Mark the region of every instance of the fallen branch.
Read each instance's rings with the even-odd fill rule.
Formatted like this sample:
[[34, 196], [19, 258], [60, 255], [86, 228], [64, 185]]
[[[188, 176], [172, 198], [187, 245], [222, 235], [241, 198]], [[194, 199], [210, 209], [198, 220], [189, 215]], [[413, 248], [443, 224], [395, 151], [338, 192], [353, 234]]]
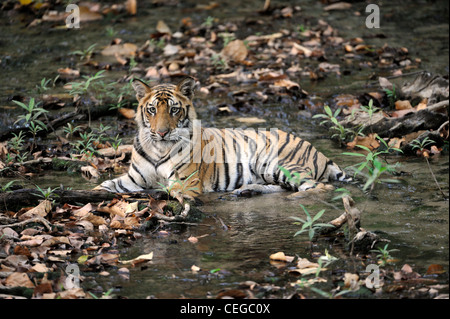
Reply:
[[48, 231], [51, 231], [52, 230], [52, 226], [47, 220], [42, 217], [37, 217], [29, 219], [19, 222], [12, 224], [4, 225], [0, 225], [0, 229], [8, 227], [11, 228], [17, 227], [21, 227], [27, 224], [32, 223], [41, 223], [46, 227]]
[[341, 215], [328, 223], [334, 227], [322, 227], [319, 232], [322, 235], [331, 233], [336, 231], [346, 224], [348, 225], [349, 235], [350, 254], [353, 254], [353, 250], [360, 251], [366, 251], [372, 249], [377, 242], [388, 240], [380, 239], [379, 236], [360, 227], [361, 211], [357, 208], [355, 203], [350, 196], [345, 196], [342, 198], [345, 210]]

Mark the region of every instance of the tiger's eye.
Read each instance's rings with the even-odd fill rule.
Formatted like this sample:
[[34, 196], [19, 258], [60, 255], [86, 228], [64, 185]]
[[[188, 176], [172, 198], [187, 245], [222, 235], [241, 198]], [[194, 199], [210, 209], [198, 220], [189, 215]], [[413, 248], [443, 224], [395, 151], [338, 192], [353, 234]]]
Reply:
[[153, 107], [148, 108], [148, 111], [153, 114], [156, 113], [156, 107], [152, 106]]
[[178, 113], [180, 109], [181, 108], [176, 107], [172, 107], [170, 110], [170, 112], [174, 115]]

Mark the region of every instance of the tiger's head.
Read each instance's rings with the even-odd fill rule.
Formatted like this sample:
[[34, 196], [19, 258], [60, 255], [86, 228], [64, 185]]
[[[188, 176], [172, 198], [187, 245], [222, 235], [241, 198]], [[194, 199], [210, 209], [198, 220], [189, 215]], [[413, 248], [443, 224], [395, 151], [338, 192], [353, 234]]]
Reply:
[[193, 120], [196, 120], [196, 113], [192, 103], [195, 86], [195, 80], [188, 76], [176, 85], [170, 84], [162, 84], [151, 87], [140, 80], [136, 79], [132, 82], [133, 87], [136, 92], [136, 97], [139, 103], [136, 115], [136, 120], [139, 130], [145, 130], [147, 135], [152, 141], [175, 142], [181, 139], [192, 130]]

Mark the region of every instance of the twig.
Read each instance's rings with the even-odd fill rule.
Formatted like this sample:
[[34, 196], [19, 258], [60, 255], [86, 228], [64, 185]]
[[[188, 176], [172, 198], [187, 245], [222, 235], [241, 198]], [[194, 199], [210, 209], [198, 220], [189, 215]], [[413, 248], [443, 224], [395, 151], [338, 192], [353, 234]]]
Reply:
[[41, 217], [37, 217], [29, 219], [17, 223], [6, 225], [0, 225], [0, 229], [8, 227], [12, 228], [15, 227], [20, 227], [30, 223], [41, 223], [50, 231], [52, 230], [52, 226], [48, 221]]
[[425, 109], [431, 112], [433, 112], [441, 109], [445, 107], [449, 106], [449, 100], [446, 100], [439, 102], [429, 106]]
[[439, 185], [437, 180], [431, 168], [431, 166], [427, 157], [424, 156], [428, 165], [428, 167], [433, 178], [439, 190], [444, 198], [445, 199], [447, 199], [447, 197], [444, 193]]

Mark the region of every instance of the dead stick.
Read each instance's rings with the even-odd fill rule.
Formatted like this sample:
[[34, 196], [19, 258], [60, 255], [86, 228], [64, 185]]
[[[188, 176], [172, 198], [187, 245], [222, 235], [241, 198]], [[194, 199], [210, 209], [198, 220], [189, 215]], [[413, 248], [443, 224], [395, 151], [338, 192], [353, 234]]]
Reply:
[[6, 225], [0, 225], [0, 229], [8, 227], [12, 228], [15, 227], [20, 227], [30, 223], [42, 223], [50, 232], [52, 229], [51, 225], [48, 221], [41, 217], [37, 217], [29, 219], [17, 223]]

